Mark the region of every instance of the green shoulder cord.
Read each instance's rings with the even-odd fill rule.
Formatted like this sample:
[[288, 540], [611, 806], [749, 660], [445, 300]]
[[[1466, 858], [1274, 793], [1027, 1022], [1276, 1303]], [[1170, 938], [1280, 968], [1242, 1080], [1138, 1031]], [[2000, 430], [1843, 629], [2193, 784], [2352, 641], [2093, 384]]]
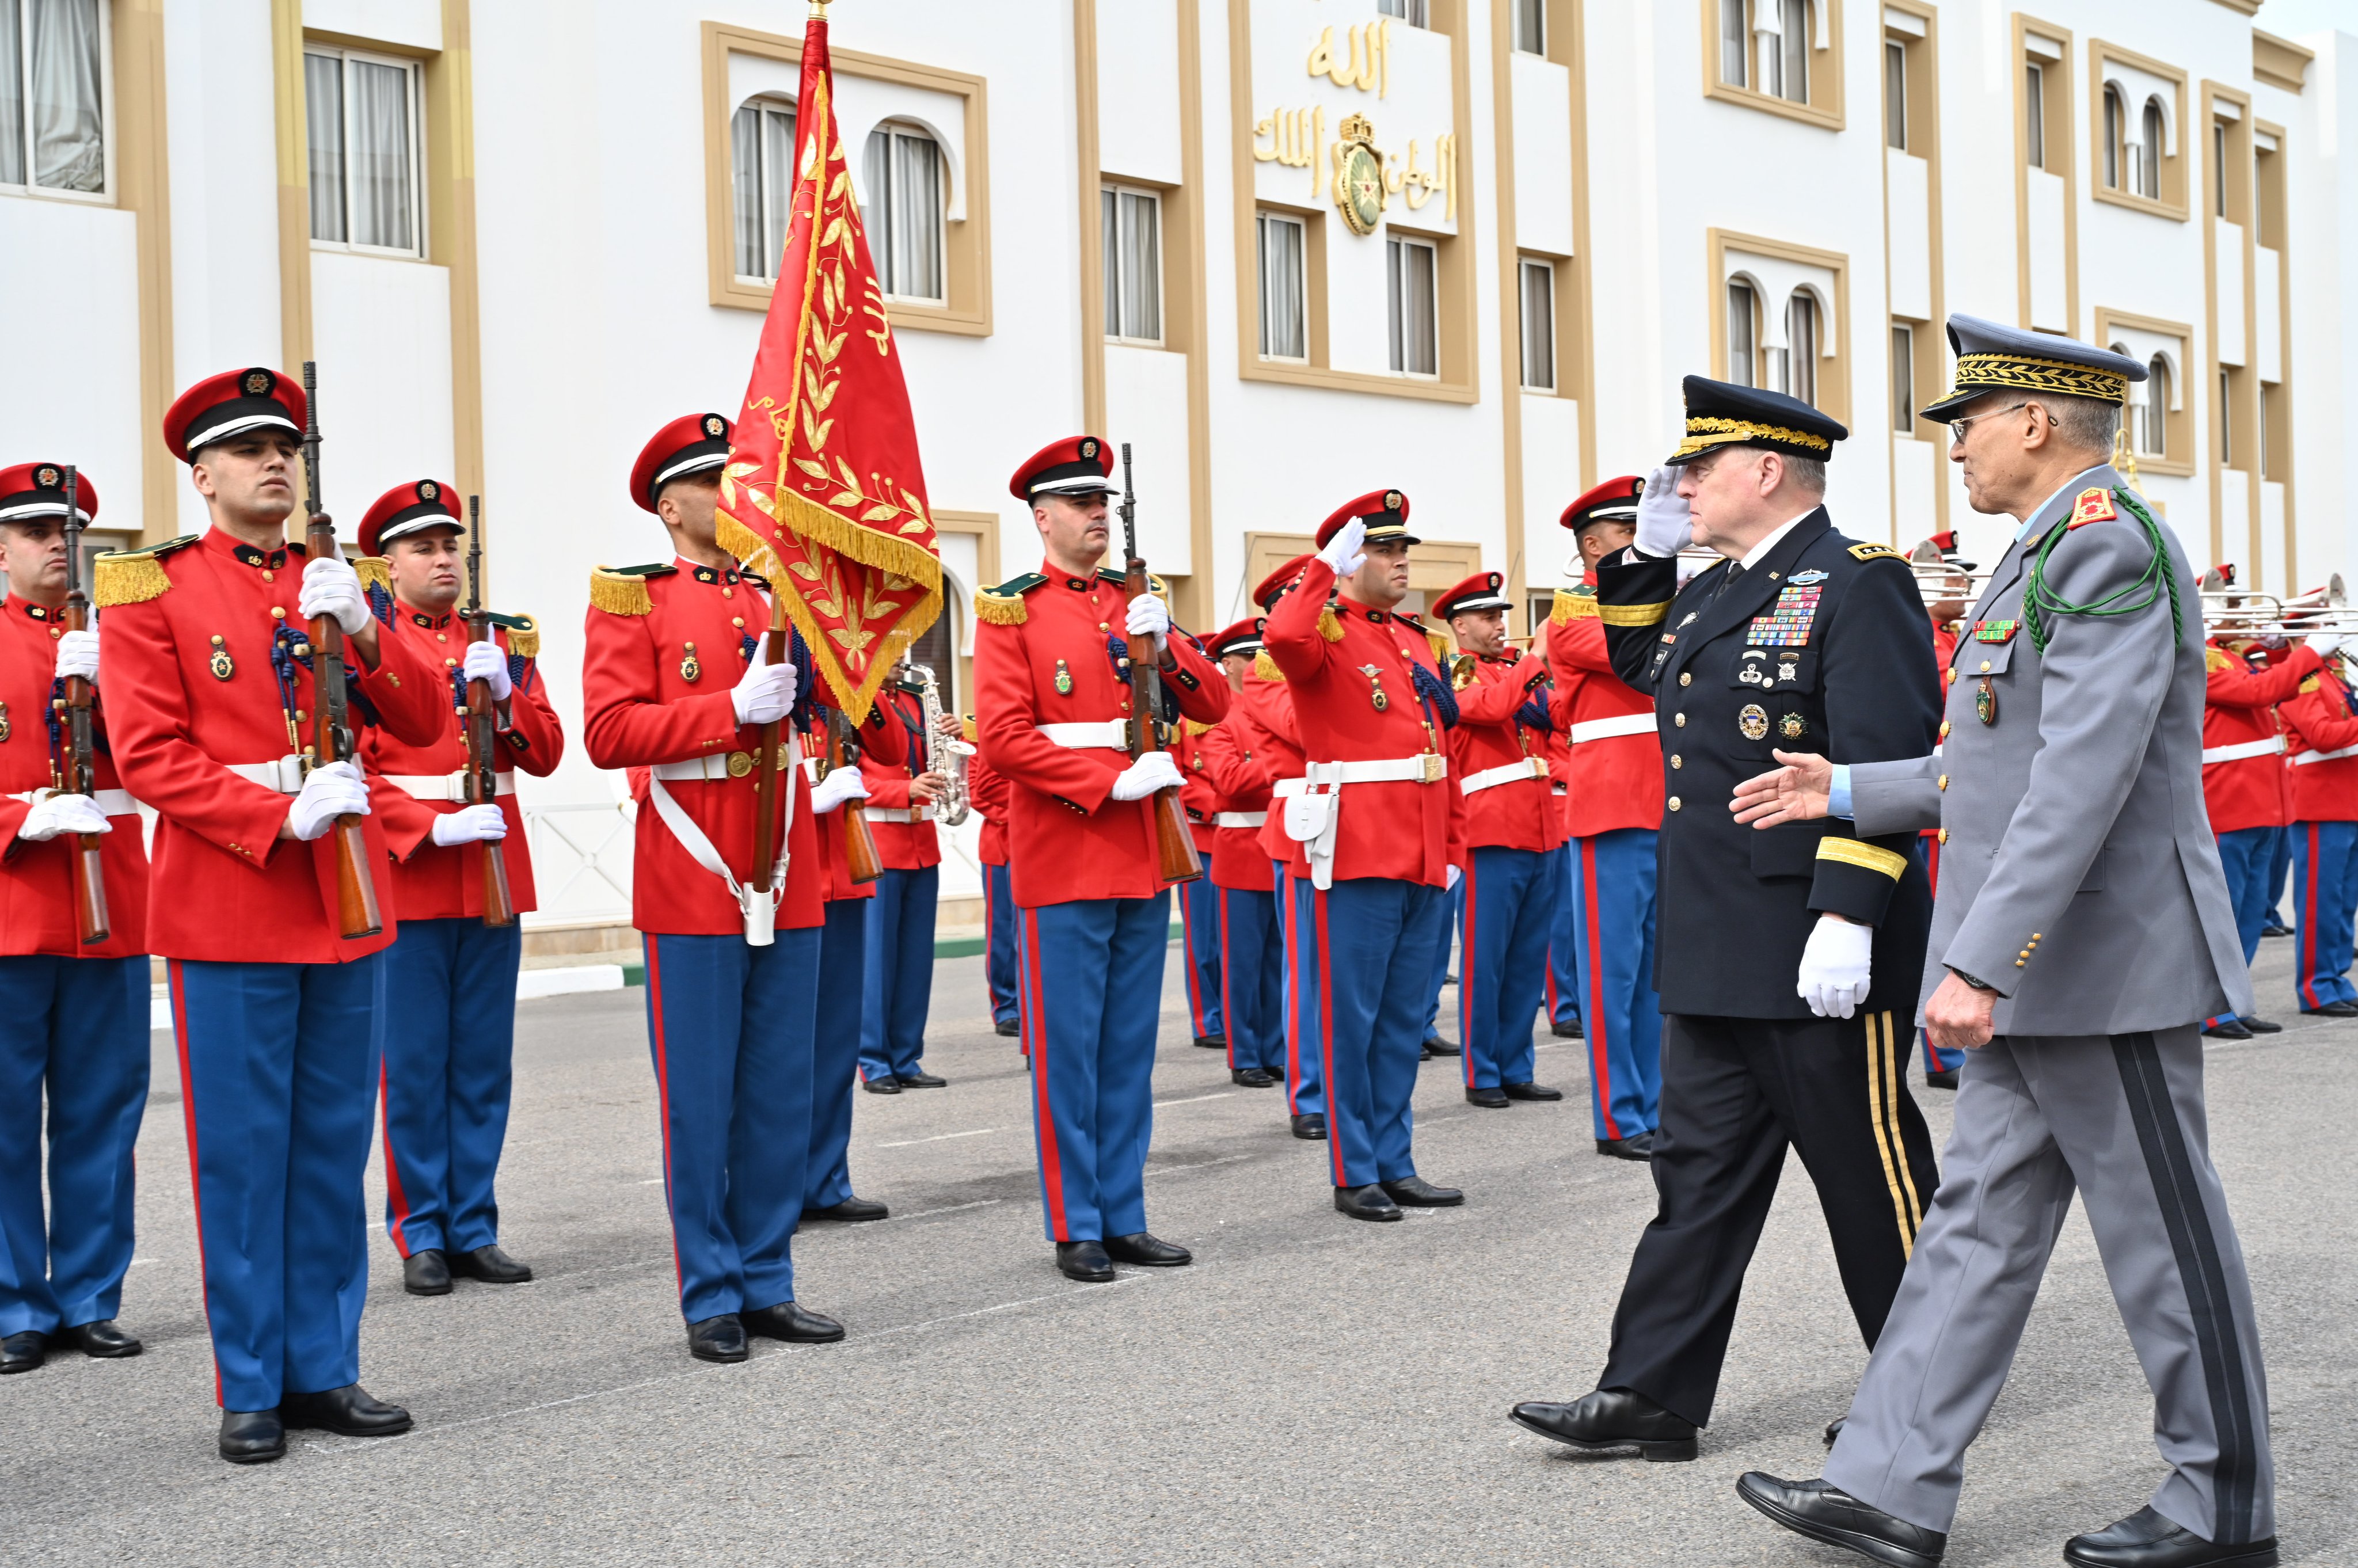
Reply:
[[2050, 615], [2081, 615], [2106, 618], [2135, 614], [2148, 609], [2166, 589], [2173, 623], [2174, 646], [2183, 647], [2183, 621], [2178, 589], [2166, 546], [2156, 520], [2131, 491], [2116, 487], [2111, 495], [2142, 527], [2154, 553], [2140, 578], [2112, 594], [2084, 605], [2065, 600], [2048, 588], [2045, 572], [2048, 558], [2071, 529], [2065, 526], [2053, 527], [2030, 567], [2022, 613], [2035, 649], [2043, 656], [2053, 635], [2047, 618]]

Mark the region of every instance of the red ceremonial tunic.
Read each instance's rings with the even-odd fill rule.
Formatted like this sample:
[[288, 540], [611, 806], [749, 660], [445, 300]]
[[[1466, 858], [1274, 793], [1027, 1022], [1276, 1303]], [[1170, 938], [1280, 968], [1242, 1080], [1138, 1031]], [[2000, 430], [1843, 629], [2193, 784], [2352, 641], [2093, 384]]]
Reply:
[[[2294, 821], [2358, 821], [2358, 716], [2351, 711], [2348, 690], [2331, 668], [2313, 671], [2300, 682], [2297, 693], [2277, 708], [2285, 723], [2291, 815]], [[2303, 756], [2340, 752], [2348, 749], [2354, 754], [2304, 762]]]
[[1493, 847], [1545, 852], [1563, 842], [1562, 818], [1546, 769], [1544, 734], [1521, 724], [1515, 715], [1548, 675], [1542, 661], [1528, 655], [1478, 658], [1469, 685], [1455, 692], [1460, 721], [1449, 734], [1450, 762], [1461, 790], [1479, 774], [1495, 768], [1538, 767], [1527, 776], [1464, 794], [1467, 848]]
[[[1622, 734], [1584, 734], [1582, 727], [1653, 715], [1653, 700], [1620, 680], [1612, 669], [1594, 594], [1561, 594], [1548, 633], [1548, 654], [1558, 693], [1552, 715], [1569, 748], [1566, 830], [1572, 838], [1586, 838], [1625, 828], [1660, 829], [1665, 795], [1660, 739], [1650, 727]], [[1584, 585], [1593, 590], [1593, 573]]]
[[[814, 827], [824, 881], [826, 902], [871, 898], [874, 893], [874, 883], [855, 883], [850, 880], [845, 849], [846, 819], [841, 807], [817, 818]], [[849, 734], [863, 761], [871, 753], [880, 761], [895, 766], [905, 761], [906, 735], [897, 721], [885, 712], [880, 697], [864, 723]], [[827, 741], [821, 716], [815, 716], [813, 729], [801, 739], [806, 757], [818, 757]], [[878, 841], [880, 864], [883, 863], [880, 834], [871, 824], [871, 838]]]
[[[1328, 563], [1314, 557], [1303, 569], [1299, 586], [1271, 611], [1264, 627], [1265, 647], [1285, 676], [1305, 758], [1318, 762], [1404, 759], [1443, 749], [1412, 680], [1417, 666], [1446, 686], [1425, 633], [1414, 621], [1340, 597], [1333, 612], [1343, 636], [1332, 641], [1320, 630], [1321, 611], [1337, 579]], [[1465, 861], [1466, 806], [1454, 770], [1435, 783], [1398, 780], [1343, 784], [1332, 872], [1335, 881], [1375, 877], [1447, 886], [1447, 867]], [[1379, 709], [1373, 699], [1379, 684], [1386, 700]]]
[[[463, 657], [470, 631], [462, 618], [449, 613], [432, 614], [396, 600], [394, 622], [380, 636], [414, 643], [431, 663], [445, 666], [444, 690], [450, 693], [443, 736], [428, 745], [410, 745], [373, 729], [362, 739], [373, 812], [381, 819], [395, 862], [392, 880], [399, 914], [407, 919], [479, 917], [483, 914], [483, 845], [436, 846], [431, 836], [435, 818], [464, 809], [464, 798], [421, 799], [386, 775], [453, 778], [464, 772], [466, 753], [460, 694], [453, 687], [456, 666]], [[563, 731], [533, 659], [526, 659], [510, 704], [511, 728], [496, 736], [497, 770], [548, 777], [563, 754]], [[511, 792], [495, 798], [509, 830], [501, 846], [514, 907], [519, 914], [536, 908], [531, 854], [518, 796]], [[503, 652], [511, 652], [507, 629], [494, 626], [492, 633]]]
[[[32, 803], [18, 796], [54, 786], [49, 719], [55, 683], [55, 641], [63, 629], [63, 611], [49, 610], [11, 594], [0, 600], [0, 954], [115, 958], [145, 953], [148, 866], [138, 812], [110, 816], [114, 830], [102, 838], [102, 883], [108, 908], [109, 938], [102, 944], [81, 946], [72, 895], [71, 834], [36, 843], [16, 838]], [[105, 791], [123, 787], [104, 738], [103, 690], [93, 701], [93, 787]], [[63, 756], [62, 730], [56, 755]]]
[[1184, 722], [1170, 749], [1185, 782], [1182, 790], [1182, 801], [1196, 848], [1207, 865], [1216, 847], [1217, 829], [1212, 818], [1223, 808], [1221, 793], [1208, 777], [1201, 743], [1210, 729], [1192, 721]]
[[[1130, 693], [1109, 652], [1109, 640], [1125, 621], [1127, 601], [1120, 577], [1102, 572], [1093, 579], [1068, 576], [1044, 564], [1041, 573], [984, 597], [976, 631], [975, 674], [979, 745], [1009, 785], [1008, 830], [1013, 902], [1023, 908], [1081, 900], [1153, 897], [1163, 892], [1149, 801], [1119, 802], [1109, 796], [1113, 781], [1132, 762], [1125, 752], [1103, 747], [1069, 748], [1053, 741], [1037, 728], [1044, 724], [1096, 723], [1130, 718]], [[1186, 636], [1174, 633], [1168, 642], [1176, 667], [1163, 675], [1184, 716], [1212, 723], [1225, 716], [1231, 693], [1225, 679]]]
[[[683, 562], [629, 573], [597, 572], [586, 620], [583, 675], [584, 741], [595, 766], [629, 769], [632, 798], [638, 803], [633, 864], [633, 925], [643, 932], [671, 935], [742, 935], [743, 914], [721, 880], [700, 866], [663, 821], [651, 798], [651, 766], [707, 757], [741, 762], [720, 777], [668, 779], [665, 785], [690, 819], [703, 831], [740, 884], [767, 880], [752, 873], [755, 789], [750, 768], [761, 738], [760, 727], [737, 724], [731, 692], [746, 669], [741, 640], [766, 635], [771, 615], [765, 594], [738, 574]], [[825, 883], [805, 770], [791, 767], [787, 876], [775, 920], [779, 930], [823, 925]]]
[[[271, 657], [277, 627], [304, 630], [297, 604], [306, 554], [299, 541], [266, 554], [214, 527], [189, 546], [101, 562], [95, 582], [103, 627], [103, 684], [109, 694], [109, 735], [124, 787], [157, 812], [146, 950], [168, 957], [199, 961], [310, 963], [348, 961], [379, 950], [395, 939], [397, 913], [384, 825], [373, 811], [362, 818], [384, 926], [379, 935], [347, 940], [339, 935], [333, 835], [306, 844], [278, 838], [293, 797], [230, 772], [226, 764], [271, 763], [312, 742], [314, 673], [291, 666], [298, 744], [290, 748], [289, 723]], [[358, 678], [353, 689], [395, 739], [428, 745], [447, 727], [449, 699], [439, 664], [379, 625], [380, 665], [372, 669], [347, 640], [343, 658]], [[356, 730], [368, 725], [359, 700], [348, 705]]]
[[[1262, 787], [1271, 787], [1281, 780], [1303, 776], [1303, 760], [1290, 690], [1265, 651], [1257, 658], [1255, 672], [1248, 676], [1235, 702], [1236, 746]], [[1271, 800], [1267, 819], [1257, 834], [1256, 841], [1265, 860], [1296, 869], [1306, 869], [1298, 845], [1284, 834], [1279, 801]], [[1231, 792], [1249, 787], [1246, 782], [1232, 782]]]
[[[1244, 698], [1238, 697], [1228, 718], [1198, 738], [1196, 754], [1214, 797], [1216, 814], [1268, 813], [1271, 807], [1271, 779], [1266, 766], [1256, 759], [1246, 738], [1249, 728]], [[1272, 859], [1261, 843], [1261, 827], [1214, 825], [1209, 876], [1217, 887], [1273, 893], [1275, 884]], [[1282, 694], [1282, 685], [1261, 681], [1260, 685]], [[1249, 676], [1246, 689], [1249, 692], [1256, 680]]]
[[[2296, 772], [2277, 746], [2281, 733], [2276, 706], [2294, 697], [2306, 678], [2318, 674], [2324, 661], [2304, 643], [2266, 669], [2255, 669], [2241, 653], [2215, 646], [2205, 650], [2207, 671], [2202, 776], [2206, 808], [2215, 835], [2245, 828], [2284, 826], [2294, 820], [2291, 775]], [[2248, 746], [2268, 748], [2248, 755], [2213, 759], [2215, 753]]]
[[1003, 866], [1008, 864], [1007, 815], [1009, 807], [1010, 787], [1005, 776], [993, 768], [979, 752], [968, 762], [968, 797], [972, 810], [982, 821], [978, 846], [978, 860], [984, 866]]
[[[919, 803], [911, 799], [912, 766], [922, 767], [925, 743], [922, 737], [922, 701], [917, 696], [888, 687], [879, 693], [871, 724], [862, 729], [861, 771], [869, 792], [866, 814], [882, 868], [912, 871], [940, 864], [943, 858], [938, 829], [931, 817], [911, 824], [904, 815]], [[891, 812], [903, 813], [903, 820], [891, 820]]]

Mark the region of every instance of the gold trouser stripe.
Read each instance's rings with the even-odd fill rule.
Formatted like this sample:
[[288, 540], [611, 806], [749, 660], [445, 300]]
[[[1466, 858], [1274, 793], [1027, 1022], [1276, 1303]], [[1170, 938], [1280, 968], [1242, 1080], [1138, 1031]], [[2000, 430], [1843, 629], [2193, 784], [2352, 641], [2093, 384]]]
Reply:
[[[1887, 1188], [1893, 1201], [1905, 1257], [1912, 1256], [1912, 1244], [1915, 1231], [1908, 1195], [1903, 1194], [1899, 1173], [1905, 1164], [1904, 1144], [1898, 1150], [1899, 1158], [1895, 1162], [1895, 1144], [1898, 1142], [1896, 1128], [1886, 1113], [1889, 1013], [1866, 1015], [1865, 1023], [1869, 1084], [1870, 1121], [1883, 1165]], [[1882, 1021], [1883, 1040], [1878, 1041], [1877, 1017]]]
[[1921, 1227], [1923, 1210], [1922, 1201], [1915, 1188], [1898, 1112], [1901, 1095], [1905, 1093], [1905, 1057], [1897, 1051], [1891, 1014], [1887, 1011], [1882, 1014], [1886, 1083], [1890, 1087], [1887, 1101], [1890, 1118], [1890, 1139], [1897, 1155], [1896, 1164], [1907, 1196], [1909, 1215], [1909, 1244], [1911, 1251], [1913, 1234]]
[[1833, 860], [1876, 871], [1897, 881], [1910, 863], [1905, 855], [1850, 838], [1831, 836], [1820, 840], [1816, 857], [1819, 860]]
[[1646, 604], [1600, 604], [1597, 611], [1598, 617], [1608, 626], [1645, 626], [1660, 623], [1667, 618], [1670, 600]]

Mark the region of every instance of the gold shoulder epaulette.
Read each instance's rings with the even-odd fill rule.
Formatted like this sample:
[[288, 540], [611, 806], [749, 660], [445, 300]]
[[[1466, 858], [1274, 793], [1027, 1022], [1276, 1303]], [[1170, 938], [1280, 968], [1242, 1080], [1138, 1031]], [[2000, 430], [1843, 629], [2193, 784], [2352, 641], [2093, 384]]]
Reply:
[[508, 651], [514, 655], [526, 658], [535, 658], [539, 651], [540, 638], [536, 622], [533, 617], [486, 611], [486, 619], [492, 625], [506, 632]]
[[1568, 589], [1558, 589], [1552, 603], [1550, 620], [1552, 624], [1567, 624], [1574, 620], [1598, 618], [1599, 611], [1594, 589], [1585, 584]]
[[94, 557], [92, 579], [92, 603], [98, 608], [145, 601], [160, 596], [173, 586], [170, 579], [159, 563], [163, 557], [198, 542], [199, 535], [185, 535], [143, 550], [103, 553]]
[[968, 714], [962, 719], [962, 737], [969, 743], [979, 742], [979, 728], [976, 719]]
[[1022, 596], [1048, 580], [1043, 573], [1024, 573], [990, 589], [979, 589], [976, 593], [975, 611], [978, 619], [988, 623], [1011, 626], [1024, 624], [1029, 615]]
[[2233, 661], [2223, 652], [2214, 648], [2205, 649], [2206, 674], [2213, 674], [2232, 666]]
[[1899, 552], [1888, 546], [1877, 543], [1863, 543], [1850, 546], [1848, 553], [1855, 558], [1863, 561], [1887, 557], [1904, 560]]
[[2312, 675], [2302, 681], [2298, 689], [2299, 694], [2308, 694], [2319, 690], [2321, 686], [2321, 677]]
[[1286, 678], [1282, 671], [1271, 655], [1264, 649], [1256, 654], [1253, 665], [1253, 673], [1263, 680], [1282, 683]]
[[1453, 639], [1429, 628], [1420, 628], [1424, 632], [1425, 637], [1438, 665], [1446, 667], [1455, 654]]
[[387, 557], [373, 556], [362, 556], [351, 558], [350, 563], [364, 591], [372, 588], [377, 588], [391, 593], [390, 566]]
[[[1213, 729], [1215, 725], [1190, 719], [1183, 719], [1183, 732], [1190, 738], [1202, 735]], [[1199, 758], [1195, 765], [1200, 768], [1201, 762]]]
[[666, 562], [651, 565], [622, 568], [599, 567], [593, 569], [590, 594], [592, 607], [610, 614], [637, 616], [652, 613], [652, 597], [646, 585], [649, 579], [674, 574], [677, 568]]

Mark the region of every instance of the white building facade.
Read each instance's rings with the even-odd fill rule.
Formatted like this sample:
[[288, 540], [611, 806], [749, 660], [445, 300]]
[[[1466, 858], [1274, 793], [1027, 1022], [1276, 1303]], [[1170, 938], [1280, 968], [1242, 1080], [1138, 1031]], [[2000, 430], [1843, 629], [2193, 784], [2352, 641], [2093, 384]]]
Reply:
[[[1243, 614], [1246, 588], [1354, 494], [1397, 486], [1412, 500], [1423, 592], [1489, 567], [1536, 607], [1563, 580], [1559, 511], [1589, 483], [1655, 464], [1676, 440], [1681, 376], [1694, 372], [1794, 391], [1848, 425], [1828, 495], [1838, 527], [1904, 548], [1945, 525], [1990, 559], [2008, 525], [1971, 514], [1920, 407], [1947, 386], [1946, 313], [1960, 310], [2114, 345], [2155, 367], [2128, 418], [2142, 484], [2195, 552], [2270, 591], [2318, 583], [2350, 556], [2351, 294], [2358, 270], [2358, 124], [2339, 113], [2358, 21], [2306, 0], [837, 0], [838, 108], [902, 348], [952, 591], [943, 633], [925, 651], [963, 706], [971, 591], [1036, 564], [1036, 537], [1006, 475], [1039, 445], [1085, 428], [1135, 449], [1142, 550], [1198, 629]], [[150, 542], [203, 526], [202, 507], [157, 434], [177, 389], [214, 370], [318, 361], [330, 505], [351, 521], [392, 483], [431, 475], [483, 496], [492, 604], [542, 619], [544, 671], [573, 735], [589, 568], [661, 557], [665, 535], [625, 493], [631, 461], [665, 418], [738, 407], [776, 265], [805, 4], [789, 0], [0, 0], [0, 460], [73, 460], [100, 486], [105, 543]], [[575, 750], [555, 779], [526, 784], [548, 924], [594, 926], [627, 910], [629, 831], [616, 786]], [[945, 867], [946, 921], [974, 919], [970, 827]]]

